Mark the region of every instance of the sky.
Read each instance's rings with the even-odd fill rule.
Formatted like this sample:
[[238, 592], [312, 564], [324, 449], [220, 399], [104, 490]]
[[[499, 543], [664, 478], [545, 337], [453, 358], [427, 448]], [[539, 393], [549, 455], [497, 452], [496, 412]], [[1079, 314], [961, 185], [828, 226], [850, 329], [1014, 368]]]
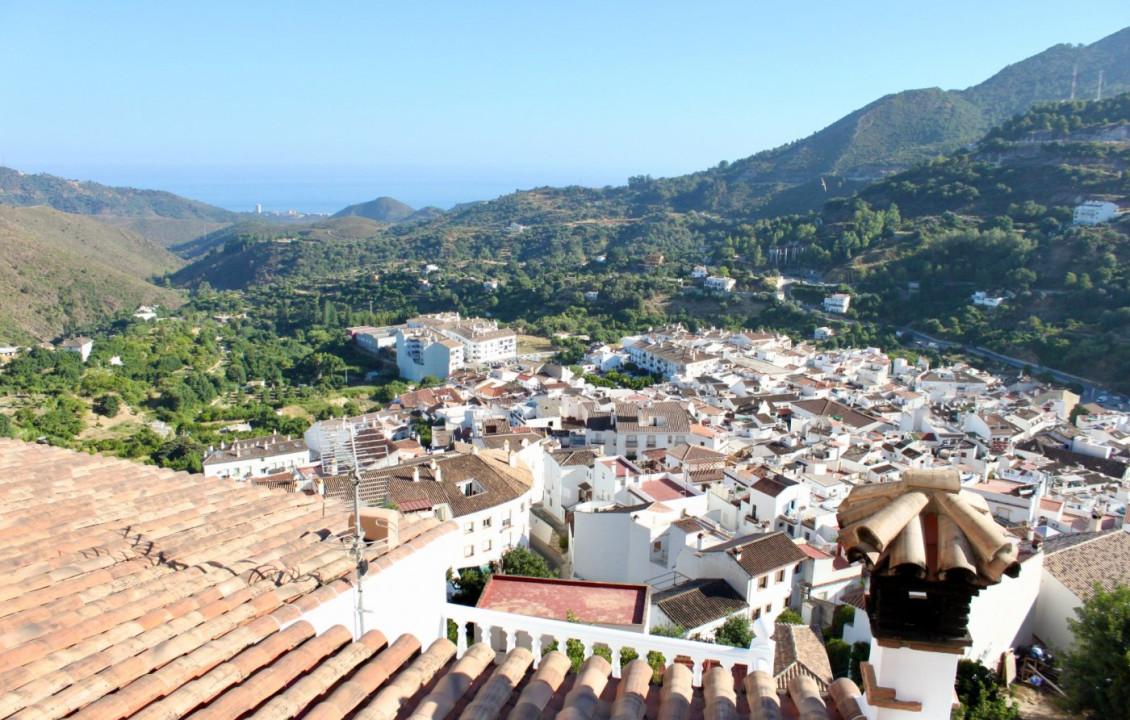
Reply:
[[262, 195], [328, 210], [387, 194], [414, 205], [451, 205], [537, 185], [622, 184], [632, 175], [673, 176], [734, 160], [811, 134], [885, 94], [921, 87], [963, 88], [983, 81], [1005, 66], [1063, 42], [1089, 44], [1130, 24], [1130, 4], [1124, 0], [888, 2], [611, 2], [428, 2], [207, 2], [0, 0], [0, 165], [102, 182], [168, 189], [239, 210]]

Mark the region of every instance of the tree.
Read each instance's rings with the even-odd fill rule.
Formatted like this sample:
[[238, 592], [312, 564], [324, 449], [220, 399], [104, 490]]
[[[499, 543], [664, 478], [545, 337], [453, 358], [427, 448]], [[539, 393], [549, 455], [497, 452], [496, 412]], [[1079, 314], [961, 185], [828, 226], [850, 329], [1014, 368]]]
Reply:
[[198, 473], [202, 471], [202, 461], [205, 450], [203, 445], [186, 436], [180, 436], [163, 443], [152, 455], [154, 462], [162, 467]]
[[677, 623], [667, 623], [653, 626], [649, 632], [653, 635], [665, 637], [678, 638], [685, 638], [687, 631], [683, 626]]
[[834, 611], [832, 624], [834, 637], [842, 638], [844, 625], [854, 621], [856, 608], [853, 605], [843, 604], [836, 607]]
[[501, 558], [502, 574], [543, 578], [557, 578], [557, 571], [550, 569], [546, 561], [542, 556], [527, 548], [519, 546], [504, 553]]
[[749, 618], [743, 615], [732, 615], [715, 631], [714, 639], [717, 644], [727, 645], [742, 648], [748, 648], [753, 640], [753, 634]]
[[780, 624], [782, 623], [786, 624], [801, 625], [805, 624], [802, 616], [792, 609], [785, 609], [776, 617], [776, 623]]
[[836, 678], [845, 677], [849, 675], [850, 671], [850, 662], [852, 651], [851, 645], [839, 638], [831, 638], [826, 644], [826, 650], [833, 675]]
[[1017, 708], [1001, 692], [994, 672], [976, 662], [969, 660], [960, 660], [958, 666], [955, 687], [961, 706], [954, 716], [957, 720], [1018, 720], [1020, 716]]
[[458, 578], [451, 581], [456, 590], [452, 598], [453, 603], [470, 606], [475, 606], [491, 574], [483, 572], [477, 568], [471, 567], [460, 570]]
[[118, 396], [108, 394], [102, 396], [96, 400], [93, 408], [95, 412], [108, 418], [114, 418], [120, 411], [121, 403]]
[[1076, 642], [1063, 656], [1061, 678], [1069, 709], [1075, 712], [1085, 713], [1089, 718], [1110, 718], [1123, 716], [1130, 705], [1130, 587], [1120, 584], [1107, 591], [1096, 582], [1094, 594], [1075, 610], [1076, 617], [1067, 621]]

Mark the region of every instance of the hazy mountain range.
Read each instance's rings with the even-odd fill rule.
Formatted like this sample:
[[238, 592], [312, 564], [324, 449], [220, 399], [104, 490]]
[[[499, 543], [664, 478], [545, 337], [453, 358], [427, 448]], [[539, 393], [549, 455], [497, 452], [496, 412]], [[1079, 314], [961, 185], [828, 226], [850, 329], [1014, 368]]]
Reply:
[[[1088, 46], [1059, 45], [1002, 69], [983, 83], [963, 90], [917, 89], [886, 95], [804, 139], [689, 175], [663, 179], [633, 178], [626, 188], [546, 190], [460, 206], [446, 213], [434, 208], [416, 210], [387, 196], [345, 208], [332, 217], [309, 225], [278, 225], [261, 216], [235, 213], [161, 191], [120, 188], [0, 168], [0, 204], [4, 231], [0, 236], [5, 252], [0, 268], [0, 313], [10, 319], [0, 327], [0, 340], [45, 339], [104, 311], [122, 308], [143, 298], [175, 302], [173, 294], [145, 280], [178, 269], [184, 261], [162, 250], [163, 246], [208, 265], [184, 270], [173, 279], [235, 286], [273, 278], [299, 250], [271, 247], [268, 265], [248, 239], [289, 235], [301, 240], [306, 258], [319, 254], [319, 243], [334, 243], [341, 263], [395, 256], [400, 245], [428, 233], [467, 238], [474, 232], [503, 233], [504, 223], [627, 222], [660, 208], [682, 213], [703, 212], [739, 220], [819, 209], [829, 198], [850, 195], [871, 183], [927, 159], [968, 146], [1006, 118], [1039, 103], [1076, 97], [1093, 98], [1100, 90], [1105, 96], [1130, 90], [1130, 31], [1129, 27]], [[247, 268], [237, 282], [223, 283], [223, 274], [234, 270], [212, 253], [231, 244], [230, 261]]]

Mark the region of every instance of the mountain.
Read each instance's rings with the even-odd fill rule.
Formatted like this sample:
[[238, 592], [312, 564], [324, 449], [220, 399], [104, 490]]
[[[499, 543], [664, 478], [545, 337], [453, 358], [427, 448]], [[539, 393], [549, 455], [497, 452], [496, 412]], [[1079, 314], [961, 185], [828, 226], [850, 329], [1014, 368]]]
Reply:
[[154, 303], [173, 308], [182, 302], [177, 292], [151, 284], [145, 279], [178, 269], [184, 262], [152, 242], [126, 229], [107, 225], [85, 216], [65, 213], [43, 206], [22, 208], [0, 205], [0, 341], [15, 342], [50, 339], [75, 326], [91, 322], [106, 314]]
[[[829, 197], [849, 195], [867, 183], [976, 141], [994, 125], [1037, 104], [1069, 99], [1074, 87], [1076, 98], [1094, 98], [1099, 91], [1100, 71], [1104, 98], [1130, 90], [1130, 27], [1087, 46], [1060, 44], [1032, 57], [1009, 66], [978, 85], [962, 90], [920, 89], [888, 94], [806, 138], [692, 175], [654, 181], [655, 188], [665, 203], [680, 211], [695, 208], [734, 215], [746, 213], [768, 218], [782, 211], [815, 210]], [[821, 179], [829, 187], [808, 204], [773, 205], [774, 196], [810, 182], [821, 186]]]
[[339, 218], [353, 216], [358, 216], [384, 223], [394, 223], [405, 219], [413, 215], [416, 211], [411, 207], [390, 197], [382, 197], [363, 203], [350, 205], [332, 216], [334, 218]]
[[47, 174], [29, 174], [0, 166], [0, 204], [18, 207], [43, 205], [68, 213], [93, 216], [105, 222], [127, 228], [166, 247], [192, 239], [237, 221], [241, 216], [237, 213], [162, 191], [107, 186], [95, 182], [71, 180]]

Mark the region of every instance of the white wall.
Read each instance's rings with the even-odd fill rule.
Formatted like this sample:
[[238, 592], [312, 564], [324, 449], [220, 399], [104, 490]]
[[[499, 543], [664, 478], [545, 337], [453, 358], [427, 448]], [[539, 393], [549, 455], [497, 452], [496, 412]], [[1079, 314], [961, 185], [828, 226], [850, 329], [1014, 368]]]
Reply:
[[570, 546], [574, 577], [578, 579], [604, 582], [643, 583], [667, 572], [667, 567], [651, 563], [652, 529], [635, 522], [628, 513], [608, 513], [576, 512], [573, 517], [573, 535]]
[[1043, 554], [1039, 553], [1022, 563], [1020, 575], [1016, 578], [1004, 577], [1000, 583], [983, 590], [972, 600], [969, 619], [969, 631], [974, 644], [965, 652], [965, 657], [975, 660], [990, 668], [995, 667], [1002, 653], [1018, 645], [1029, 643], [1036, 618], [1036, 605], [1043, 573]]
[[[478, 512], [454, 518], [459, 527], [457, 548], [449, 559], [449, 567], [460, 568], [485, 565], [491, 562], [500, 561], [503, 553], [511, 547], [528, 546], [530, 508], [533, 502], [531, 493], [527, 492], [513, 500]], [[509, 518], [509, 526], [503, 523]], [[484, 521], [489, 521], [489, 525], [484, 525]]]
[[[364, 620], [365, 630], [378, 628], [391, 643], [403, 633], [413, 634], [425, 648], [431, 641], [446, 634], [446, 627], [443, 622], [446, 604], [446, 572], [450, 566], [450, 558], [458, 546], [459, 534], [449, 532], [413, 548], [414, 552], [401, 558], [390, 567], [381, 570], [374, 562], [363, 586], [363, 598], [367, 612]], [[302, 619], [311, 623], [319, 634], [339, 624], [353, 631], [355, 639], [360, 636], [356, 618], [356, 592], [350, 590], [304, 614]], [[411, 602], [406, 602], [406, 591], [411, 592]]]
[[1082, 605], [1082, 601], [1062, 583], [1048, 572], [1044, 570], [1041, 574], [1041, 582], [1032, 632], [1037, 635], [1046, 643], [1058, 648], [1068, 648], [1073, 642], [1073, 636], [1067, 625], [1067, 618], [1075, 618], [1074, 609]]
[[[873, 708], [868, 706], [863, 710], [874, 720], [900, 720], [914, 718], [918, 720], [950, 718], [956, 674], [959, 655], [948, 653], [920, 651], [903, 648], [886, 648], [873, 641], [870, 652], [870, 662], [875, 667], [877, 684], [881, 687], [895, 688], [897, 700], [922, 702], [922, 712], [911, 712], [886, 708]], [[867, 704], [865, 698], [860, 698], [862, 707]]]
[[858, 642], [865, 642], [870, 643], [873, 638], [871, 631], [869, 618], [865, 609], [860, 608], [856, 608], [854, 619], [852, 623], [845, 624], [843, 630], [843, 640], [848, 643], [853, 645]]

